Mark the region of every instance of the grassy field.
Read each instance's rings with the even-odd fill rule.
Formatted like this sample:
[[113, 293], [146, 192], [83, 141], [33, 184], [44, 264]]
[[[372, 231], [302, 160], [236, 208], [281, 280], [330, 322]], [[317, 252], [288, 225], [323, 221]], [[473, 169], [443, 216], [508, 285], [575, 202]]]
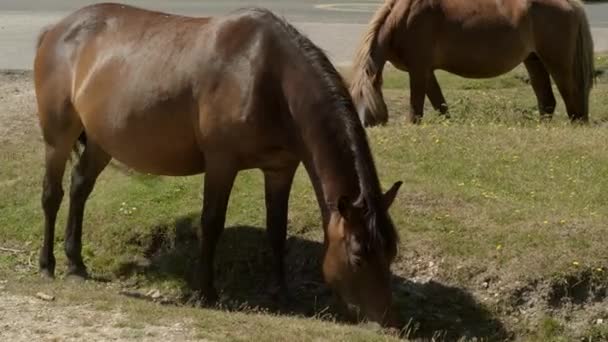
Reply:
[[[405, 184], [390, 211], [401, 236], [400, 254], [393, 268], [396, 300], [407, 338], [446, 340], [480, 338], [486, 340], [566, 341], [584, 338], [595, 341], [608, 338], [608, 270], [608, 81], [600, 74], [591, 102], [591, 125], [580, 127], [568, 123], [561, 98], [553, 122], [540, 123], [536, 103], [522, 67], [502, 77], [488, 80], [467, 80], [439, 72], [438, 77], [450, 106], [451, 120], [438, 116], [428, 104], [422, 126], [405, 126], [403, 115], [408, 107], [407, 75], [388, 68], [384, 93], [389, 103], [391, 118], [387, 126], [368, 129], [370, 139], [384, 188], [401, 179]], [[102, 174], [86, 209], [83, 256], [96, 281], [73, 285], [59, 280], [49, 284], [39, 280], [35, 272], [42, 231], [42, 212], [39, 204], [43, 158], [29, 75], [3, 73], [0, 124], [3, 128], [0, 149], [0, 248], [0, 279], [9, 281], [3, 290], [11, 294], [32, 295], [39, 291], [56, 294], [58, 306], [86, 302], [103, 311], [118, 308], [127, 313], [126, 325], [155, 321], [185, 321], [199, 338], [276, 340], [287, 336], [300, 340], [390, 340], [396, 334], [380, 331], [372, 325], [349, 325], [330, 307], [331, 297], [321, 280], [319, 265], [322, 236], [319, 213], [308, 178], [300, 168], [291, 196], [288, 251], [289, 285], [295, 301], [279, 307], [266, 296], [270, 255], [265, 236], [262, 174], [257, 171], [242, 172], [233, 191], [228, 212], [227, 227], [219, 247], [217, 284], [223, 295], [219, 309], [194, 309], [184, 302], [190, 292], [191, 269], [197, 253], [196, 240], [201, 202], [201, 176], [174, 178], [140, 175], [114, 164]], [[58, 224], [56, 246], [59, 276], [64, 271], [63, 234], [67, 206], [64, 200]], [[132, 294], [160, 293], [164, 305], [124, 295], [125, 290]], [[596, 65], [601, 72], [608, 66], [608, 60], [600, 55]]]

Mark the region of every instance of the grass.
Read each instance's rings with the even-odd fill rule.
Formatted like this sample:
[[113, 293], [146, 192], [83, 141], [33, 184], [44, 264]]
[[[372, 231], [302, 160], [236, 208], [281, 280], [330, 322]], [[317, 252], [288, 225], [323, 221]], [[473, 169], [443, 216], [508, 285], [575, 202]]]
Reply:
[[[450, 107], [451, 119], [446, 121], [428, 106], [422, 126], [405, 126], [403, 115], [408, 107], [407, 75], [387, 67], [384, 87], [392, 118], [387, 126], [367, 130], [384, 188], [398, 180], [406, 182], [390, 211], [401, 236], [400, 254], [394, 268], [397, 301], [412, 337], [479, 337], [494, 340], [510, 336], [523, 340], [552, 340], [607, 335], [604, 325], [570, 324], [567, 315], [607, 314], [597, 305], [606, 302], [600, 290], [606, 288], [608, 200], [608, 83], [601, 75], [590, 99], [592, 124], [581, 128], [569, 124], [557, 91], [558, 107], [553, 122], [539, 123], [536, 103], [522, 67], [497, 79], [467, 80], [441, 72], [437, 74]], [[298, 299], [289, 309], [275, 308], [264, 295], [270, 257], [264, 233], [263, 181], [260, 171], [241, 172], [232, 193], [226, 228], [219, 250], [218, 287], [223, 290], [225, 311], [160, 306], [118, 296], [113, 290], [101, 289], [98, 295], [89, 289], [99, 285], [86, 283], [69, 292], [64, 283], [38, 284], [34, 279], [36, 254], [41, 242], [42, 214], [39, 203], [43, 155], [37, 130], [19, 140], [12, 139], [0, 148], [0, 246], [24, 250], [25, 254], [0, 253], [0, 278], [17, 279], [15, 291], [33, 292], [37, 287], [61, 292], [69, 303], [85, 297], [103, 309], [107, 302], [120, 304], [134, 320], [117, 323], [137, 327], [139, 321], [188, 318], [203, 338], [239, 340], [245, 336], [265, 340], [297, 335], [298, 339], [364, 340], [392, 338], [375, 330], [319, 320], [331, 301], [321, 281], [318, 266], [322, 237], [319, 214], [309, 180], [302, 168], [298, 171], [291, 196], [288, 251], [289, 281]], [[155, 288], [179, 298], [188, 294], [191, 267], [195, 259], [202, 176], [171, 178], [136, 174], [118, 167], [109, 167], [101, 176], [86, 209], [83, 255], [93, 275], [138, 288]], [[59, 215], [56, 245], [59, 272], [63, 271], [62, 234], [67, 209], [66, 200]], [[597, 68], [603, 71], [608, 64], [606, 57], [598, 55]], [[579, 284], [586, 284], [587, 297], [577, 298]], [[243, 307], [263, 308], [255, 313]]]

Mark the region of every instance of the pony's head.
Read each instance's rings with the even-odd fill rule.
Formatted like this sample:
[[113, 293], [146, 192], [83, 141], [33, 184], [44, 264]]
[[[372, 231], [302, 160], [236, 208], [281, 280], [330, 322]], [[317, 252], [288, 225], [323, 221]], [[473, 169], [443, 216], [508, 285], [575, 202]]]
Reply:
[[380, 203], [369, 205], [360, 201], [354, 202], [347, 198], [340, 198], [336, 208], [332, 210], [327, 232], [326, 248], [323, 263], [323, 272], [325, 280], [345, 303], [356, 306], [368, 318], [381, 324], [394, 324], [394, 320], [390, 309], [392, 300], [392, 294], [390, 282], [390, 266], [396, 256], [398, 236], [388, 213], [388, 209], [392, 203], [401, 184], [399, 181], [379, 199]]

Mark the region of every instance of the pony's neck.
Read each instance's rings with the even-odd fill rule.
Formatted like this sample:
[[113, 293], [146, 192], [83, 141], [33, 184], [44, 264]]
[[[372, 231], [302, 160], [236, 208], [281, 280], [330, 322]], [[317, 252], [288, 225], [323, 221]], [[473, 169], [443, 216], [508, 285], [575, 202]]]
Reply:
[[[335, 99], [336, 94], [329, 90], [322, 77], [310, 77], [310, 72], [304, 72], [298, 77], [298, 88], [287, 89], [285, 94], [302, 140], [303, 162], [312, 179], [317, 192], [322, 194], [327, 209], [336, 208], [338, 199], [343, 196], [356, 201], [361, 195], [361, 185], [362, 179], [359, 174], [360, 166], [373, 161], [362, 161], [358, 145], [367, 143], [364, 131], [359, 122], [351, 101], [346, 90], [344, 89], [345, 99]], [[306, 96], [302, 96], [302, 91], [306, 91]], [[365, 141], [356, 141], [361, 139]]]
[[360, 183], [361, 181], [357, 171], [356, 155], [349, 139], [343, 129], [343, 124], [334, 118], [339, 113], [332, 113], [328, 110], [321, 110], [311, 108], [302, 114], [310, 117], [317, 116], [313, 119], [308, 121], [305, 129], [309, 134], [303, 137], [303, 142], [308, 155], [304, 162], [309, 173], [314, 173], [310, 176], [318, 179], [318, 185], [323, 196], [328, 210], [336, 209], [340, 196], [345, 196], [354, 201], [361, 195]]

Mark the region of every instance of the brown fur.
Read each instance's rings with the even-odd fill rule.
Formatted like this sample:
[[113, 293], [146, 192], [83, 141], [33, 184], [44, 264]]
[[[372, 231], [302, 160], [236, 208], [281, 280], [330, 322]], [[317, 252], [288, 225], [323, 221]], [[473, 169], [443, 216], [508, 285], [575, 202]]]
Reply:
[[417, 123], [422, 119], [425, 95], [429, 97], [434, 108], [443, 114], [447, 114], [447, 105], [433, 71], [439, 69], [470, 78], [482, 78], [493, 77], [506, 73], [522, 62], [526, 65], [539, 105], [541, 115], [550, 117], [556, 107], [549, 76], [553, 77], [564, 100], [568, 114], [572, 121], [588, 122], [588, 97], [593, 84], [593, 45], [588, 21], [580, 1], [575, 0], [388, 0], [378, 10], [371, 21], [355, 60], [351, 93], [362, 122], [366, 125], [385, 123], [388, 117], [381, 89], [381, 74], [385, 63], [389, 61], [398, 68], [410, 73], [410, 110], [407, 117], [409, 122]]
[[53, 245], [56, 214], [63, 196], [62, 179], [70, 149], [79, 138], [87, 143], [73, 171], [65, 245], [69, 275], [86, 276], [86, 269], [81, 256], [82, 221], [85, 204], [98, 176], [113, 158], [138, 171], [162, 175], [178, 176], [205, 173], [198, 288], [205, 300], [212, 301], [217, 297], [213, 282], [213, 261], [216, 245], [224, 226], [227, 206], [234, 179], [240, 170], [256, 168], [264, 171], [268, 233], [274, 255], [273, 292], [285, 289], [283, 262], [289, 192], [296, 169], [301, 161], [309, 173], [322, 212], [326, 241], [323, 270], [326, 280], [346, 301], [359, 306], [373, 320], [387, 323], [391, 301], [390, 266], [396, 252], [398, 237], [387, 210], [399, 186], [383, 194], [365, 133], [343, 81], [322, 51], [287, 23], [266, 10], [252, 9], [217, 18], [194, 18], [149, 11], [119, 4], [99, 4], [84, 8], [70, 15], [42, 34], [34, 65], [34, 74], [40, 121], [46, 150], [46, 165], [42, 201], [45, 217], [45, 235], [39, 265], [43, 274], [53, 276], [55, 266]]
[[47, 26], [41, 30], [37, 38], [36, 49], [39, 49], [41, 45], [43, 40], [44, 40], [45, 36], [52, 27], [51, 26]]

